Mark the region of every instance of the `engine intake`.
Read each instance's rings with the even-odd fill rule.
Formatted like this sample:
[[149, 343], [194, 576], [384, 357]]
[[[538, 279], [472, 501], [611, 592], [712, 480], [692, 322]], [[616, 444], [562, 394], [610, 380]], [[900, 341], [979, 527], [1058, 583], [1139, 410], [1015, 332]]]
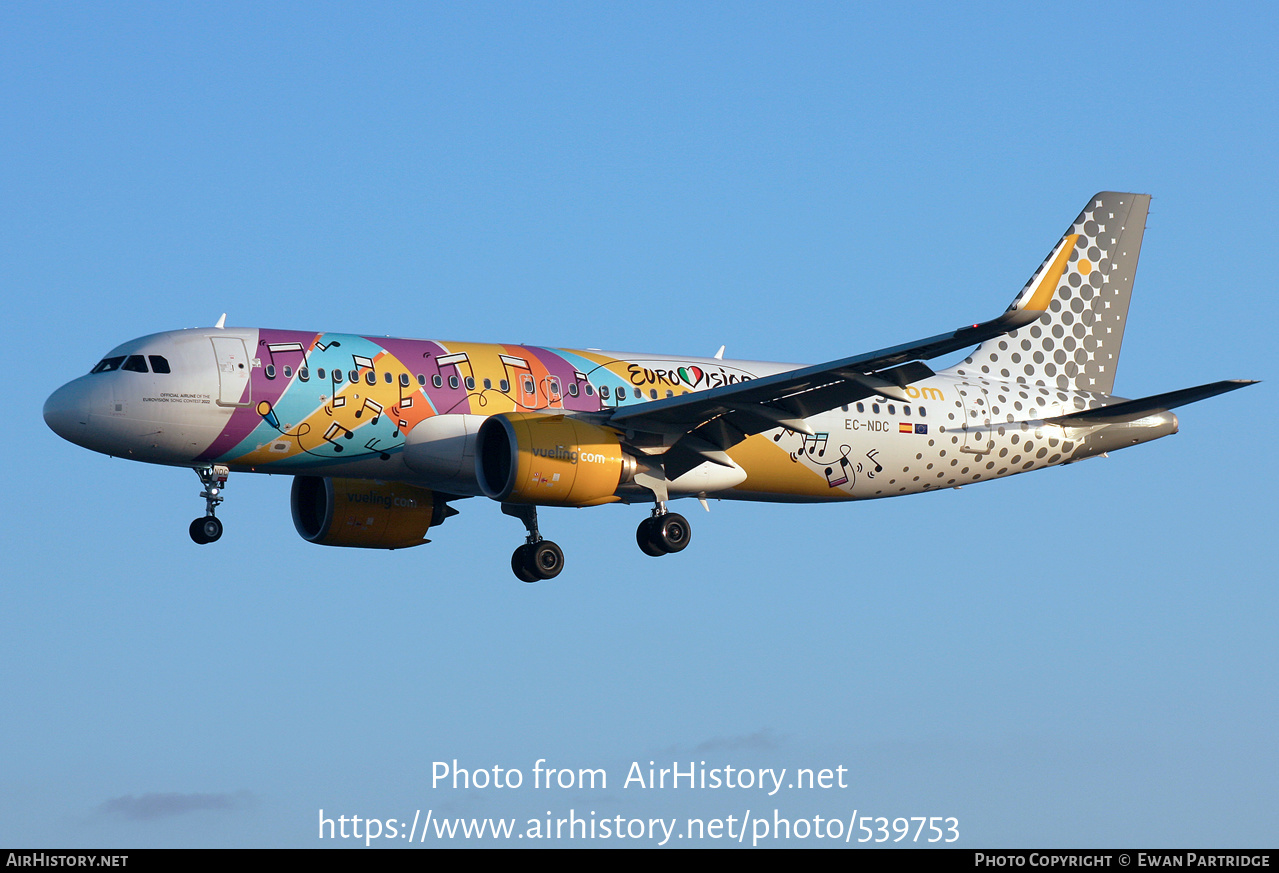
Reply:
[[455, 512], [439, 496], [427, 489], [409, 485], [373, 480], [342, 479], [296, 476], [291, 491], [291, 509], [295, 528], [304, 539], [315, 544], [349, 547], [393, 549], [413, 547], [428, 542], [424, 537], [427, 530]]
[[476, 460], [479, 483], [485, 495], [502, 502], [581, 507], [617, 502], [617, 487], [633, 478], [637, 465], [635, 459], [623, 453], [616, 432], [567, 416], [536, 413], [507, 413], [489, 417], [480, 428]]

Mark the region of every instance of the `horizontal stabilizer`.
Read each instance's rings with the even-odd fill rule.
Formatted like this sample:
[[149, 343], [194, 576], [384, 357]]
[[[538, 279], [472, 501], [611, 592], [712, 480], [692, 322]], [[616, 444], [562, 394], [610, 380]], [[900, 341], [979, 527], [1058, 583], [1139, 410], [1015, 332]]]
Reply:
[[1179, 390], [1134, 400], [1129, 400], [1049, 419], [1047, 423], [1069, 426], [1081, 426], [1120, 423], [1137, 420], [1155, 412], [1164, 411], [1254, 384], [1257, 380], [1226, 380]]

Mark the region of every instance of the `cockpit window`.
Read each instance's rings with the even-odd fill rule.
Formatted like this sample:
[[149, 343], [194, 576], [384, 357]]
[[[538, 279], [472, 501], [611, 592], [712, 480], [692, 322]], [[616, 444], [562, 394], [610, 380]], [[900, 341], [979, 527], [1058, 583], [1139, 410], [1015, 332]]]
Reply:
[[129, 355], [120, 369], [128, 371], [146, 373], [148, 370], [144, 355]]
[[169, 363], [165, 357], [157, 355], [149, 355], [148, 359], [150, 363], [152, 372], [159, 374], [169, 374], [171, 371]]
[[107, 372], [118, 370], [125, 360], [124, 356], [106, 358], [100, 361], [90, 372], [92, 374]]

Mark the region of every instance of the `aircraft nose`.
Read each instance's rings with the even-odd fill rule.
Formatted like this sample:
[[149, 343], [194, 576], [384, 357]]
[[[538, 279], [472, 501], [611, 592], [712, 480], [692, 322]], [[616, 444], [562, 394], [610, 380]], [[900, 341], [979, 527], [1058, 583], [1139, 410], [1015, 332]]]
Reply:
[[89, 414], [91, 410], [91, 387], [84, 384], [82, 380], [74, 380], [56, 390], [46, 401], [43, 408], [43, 416], [46, 423], [53, 432], [65, 439], [82, 446], [87, 436]]

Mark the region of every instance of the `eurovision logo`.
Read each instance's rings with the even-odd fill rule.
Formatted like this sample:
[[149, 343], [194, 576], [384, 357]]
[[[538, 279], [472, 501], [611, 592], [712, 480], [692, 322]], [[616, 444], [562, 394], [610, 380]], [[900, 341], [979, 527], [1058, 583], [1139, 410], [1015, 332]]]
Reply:
[[677, 372], [681, 380], [691, 387], [696, 387], [699, 382], [704, 378], [704, 372], [700, 367], [694, 366], [678, 368]]
[[753, 378], [751, 374], [722, 367], [709, 370], [693, 364], [670, 368], [660, 366], [646, 367], [638, 363], [630, 363], [627, 367], [627, 376], [631, 384], [638, 387], [659, 386], [667, 386], [672, 388], [685, 387], [692, 389], [710, 388], [747, 381]]

